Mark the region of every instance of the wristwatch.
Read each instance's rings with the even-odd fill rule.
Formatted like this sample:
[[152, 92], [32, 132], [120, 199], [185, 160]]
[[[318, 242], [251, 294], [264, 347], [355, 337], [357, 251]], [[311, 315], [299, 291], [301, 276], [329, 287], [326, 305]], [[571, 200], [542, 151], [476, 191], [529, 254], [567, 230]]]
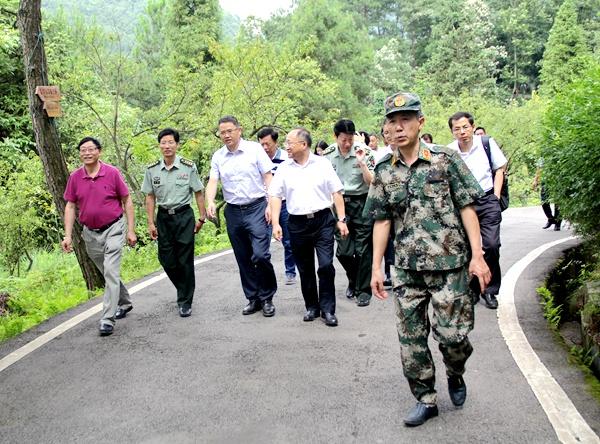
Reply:
[[345, 215], [343, 218], [339, 218], [338, 221], [338, 222], [347, 223], [348, 219]]
[[198, 221], [204, 224], [205, 222], [206, 224], [206, 219], [207, 221], [206, 217], [204, 218], [199, 218]]

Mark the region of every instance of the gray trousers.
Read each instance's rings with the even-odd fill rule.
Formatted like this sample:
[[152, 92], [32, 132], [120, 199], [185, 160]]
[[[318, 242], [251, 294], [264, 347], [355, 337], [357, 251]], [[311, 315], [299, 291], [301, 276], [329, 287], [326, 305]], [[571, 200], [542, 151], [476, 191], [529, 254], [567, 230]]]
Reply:
[[87, 252], [94, 263], [105, 278], [105, 289], [103, 301], [103, 312], [101, 324], [110, 324], [114, 326], [115, 322], [115, 315], [119, 306], [126, 308], [132, 306], [129, 293], [120, 279], [120, 269], [122, 252], [125, 236], [125, 220], [122, 218], [102, 233], [98, 233], [91, 230], [84, 226], [83, 231], [83, 238], [85, 242]]

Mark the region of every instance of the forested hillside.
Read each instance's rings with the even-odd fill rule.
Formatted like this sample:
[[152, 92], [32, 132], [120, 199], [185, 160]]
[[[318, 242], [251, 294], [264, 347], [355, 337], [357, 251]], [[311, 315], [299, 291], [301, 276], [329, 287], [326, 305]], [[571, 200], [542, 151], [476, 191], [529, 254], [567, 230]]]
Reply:
[[[512, 206], [538, 202], [538, 193], [530, 188], [540, 158], [547, 157], [548, 169], [564, 167], [564, 159], [558, 155], [565, 141], [549, 127], [556, 123], [544, 113], [563, 110], [554, 100], [569, 97], [573, 88], [582, 89], [577, 100], [598, 97], [598, 50], [600, 46], [600, 0], [416, 0], [409, 2], [378, 0], [299, 0], [291, 13], [239, 24], [236, 17], [223, 13], [216, 0], [88, 0], [50, 0], [42, 2], [45, 13], [41, 41], [45, 47], [51, 83], [61, 87], [64, 116], [54, 120], [71, 169], [79, 165], [76, 142], [87, 134], [100, 138], [104, 144], [103, 159], [120, 167], [135, 195], [141, 241], [137, 256], [146, 258], [144, 267], [133, 266], [139, 271], [158, 267], [152, 243], [148, 242], [139, 188], [145, 165], [158, 157], [155, 134], [167, 125], [179, 128], [183, 136], [183, 154], [195, 160], [204, 175], [208, 172], [210, 155], [221, 145], [214, 133], [218, 117], [234, 113], [243, 124], [245, 137], [252, 138], [265, 125], [275, 125], [283, 131], [302, 124], [312, 131], [315, 139], [332, 140], [332, 124], [341, 117], [352, 118], [360, 128], [373, 133], [380, 130], [384, 97], [402, 88], [421, 94], [426, 116], [425, 131], [433, 134], [435, 142], [445, 144], [451, 141], [446, 119], [457, 110], [469, 111], [501, 144], [509, 160]], [[15, 22], [18, 0], [0, 0], [0, 232], [0, 291], [14, 296], [25, 294], [24, 283], [43, 257], [49, 267], [57, 267], [67, 260], [56, 251], [63, 228], [44, 181], [44, 173], [34, 145], [23, 79], [23, 61]], [[593, 174], [592, 189], [598, 190], [600, 164], [596, 150], [580, 174]], [[561, 182], [550, 182], [554, 195], [570, 201], [574, 190], [564, 188]], [[578, 131], [584, 136], [598, 125], [597, 115]], [[201, 237], [198, 245], [208, 245], [211, 240]], [[581, 223], [593, 232], [596, 225]]]

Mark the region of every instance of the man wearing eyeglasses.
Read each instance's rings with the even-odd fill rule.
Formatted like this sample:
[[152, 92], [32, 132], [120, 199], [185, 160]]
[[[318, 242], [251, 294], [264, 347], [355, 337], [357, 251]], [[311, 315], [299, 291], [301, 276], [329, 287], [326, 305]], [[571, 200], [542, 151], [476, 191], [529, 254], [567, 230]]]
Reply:
[[[278, 240], [282, 240], [283, 232], [280, 222], [280, 214], [283, 198], [287, 203], [289, 215], [288, 224], [293, 252], [300, 275], [302, 292], [305, 302], [306, 311], [303, 320], [309, 322], [321, 316], [327, 326], [333, 327], [338, 325], [338, 320], [335, 314], [336, 303], [334, 282], [335, 270], [333, 263], [334, 231], [338, 228], [341, 239], [348, 236], [345, 214], [344, 201], [342, 194], [343, 186], [328, 160], [311, 153], [312, 140], [309, 132], [303, 128], [296, 128], [287, 135], [285, 144], [288, 155], [291, 159], [281, 163], [269, 189], [273, 215], [273, 236]], [[316, 253], [318, 264], [318, 286], [316, 281], [314, 258]], [[333, 200], [338, 218], [337, 223], [330, 209]]]
[[[72, 173], [69, 178], [63, 197], [67, 202], [65, 210], [65, 236], [61, 243], [62, 249], [66, 252], [72, 252], [72, 231], [76, 215], [76, 209], [79, 208], [79, 220], [83, 226], [82, 234], [88, 254], [105, 278], [105, 291], [103, 301], [103, 312], [99, 330], [101, 337], [113, 334], [115, 320], [123, 318], [132, 308], [129, 294], [120, 278], [120, 269], [122, 249], [125, 238], [130, 246], [135, 245], [136, 241], [133, 204], [127, 187], [118, 169], [100, 161], [101, 145], [97, 138], [85, 137], [79, 143], [79, 152], [83, 166]], [[127, 232], [123, 219], [124, 212], [127, 220]]]
[[474, 135], [474, 117], [468, 112], [457, 112], [449, 118], [448, 124], [455, 140], [448, 146], [458, 152], [467, 165], [479, 184], [485, 192], [485, 196], [478, 199], [475, 206], [480, 226], [485, 259], [492, 273], [492, 278], [487, 288], [479, 292], [487, 308], [497, 309], [498, 305], [497, 297], [501, 283], [500, 254], [500, 227], [502, 219], [500, 203], [499, 201], [504, 180], [504, 175], [507, 164], [507, 160], [494, 139], [489, 137], [490, 158], [486, 153], [483, 142], [483, 135]]
[[228, 235], [238, 264], [243, 292], [248, 302], [242, 312], [243, 316], [262, 311], [263, 316], [268, 317], [274, 316], [275, 312], [273, 297], [277, 289], [277, 284], [273, 266], [270, 259], [271, 217], [266, 191], [271, 181], [273, 164], [260, 144], [242, 138], [242, 128], [235, 116], [224, 116], [219, 120], [217, 133], [224, 145], [212, 155], [210, 174], [206, 192], [208, 217], [213, 218], [217, 217], [215, 197], [220, 179], [224, 198], [227, 204], [224, 210]]
[[[158, 141], [162, 158], [147, 167], [141, 191], [146, 194], [146, 211], [148, 219], [148, 230], [152, 240], [158, 240], [158, 253], [159, 261], [177, 291], [178, 312], [181, 317], [189, 317], [192, 312], [192, 305], [195, 287], [194, 252], [194, 236], [201, 228], [206, 220], [206, 215], [203, 191], [204, 187], [200, 180], [196, 166], [193, 162], [178, 155], [180, 137], [178, 131], [167, 127], [158, 134]], [[196, 221], [193, 209], [190, 205], [193, 197], [196, 202], [200, 218]], [[155, 221], [155, 210], [158, 205], [158, 208]]]

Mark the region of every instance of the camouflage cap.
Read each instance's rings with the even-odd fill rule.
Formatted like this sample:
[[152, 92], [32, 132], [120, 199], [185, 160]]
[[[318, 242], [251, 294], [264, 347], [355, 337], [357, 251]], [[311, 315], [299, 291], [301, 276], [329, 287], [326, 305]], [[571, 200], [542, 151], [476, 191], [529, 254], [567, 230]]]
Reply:
[[412, 111], [421, 112], [421, 104], [419, 96], [413, 93], [407, 92], [397, 92], [386, 99], [384, 103], [384, 111], [386, 117], [393, 113], [397, 112], [406, 111]]

